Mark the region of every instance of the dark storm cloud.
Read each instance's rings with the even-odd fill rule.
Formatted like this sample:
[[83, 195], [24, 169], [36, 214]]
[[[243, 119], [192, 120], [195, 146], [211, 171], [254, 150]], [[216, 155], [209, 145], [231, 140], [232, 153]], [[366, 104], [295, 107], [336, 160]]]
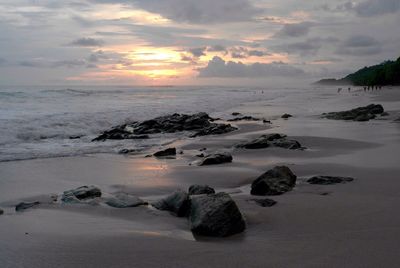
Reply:
[[71, 46], [90, 47], [98, 47], [103, 45], [105, 41], [88, 37], [83, 37], [85, 38], [80, 38], [75, 40], [70, 43]]
[[246, 21], [252, 19], [255, 15], [259, 14], [263, 11], [256, 7], [248, 0], [201, 0], [203, 1], [195, 0], [113, 0], [92, 0], [92, 2], [103, 3], [110, 3], [130, 5], [138, 7], [147, 11], [160, 14], [165, 17], [174, 21], [182, 22], [186, 22], [198, 24], [208, 24], [226, 22]]
[[300, 22], [302, 23], [290, 24], [285, 24], [282, 28], [276, 35], [276, 36], [289, 37], [300, 37], [304, 36], [308, 34], [310, 30], [310, 27], [314, 24], [310, 22]]
[[261, 78], [275, 76], [295, 76], [299, 75], [304, 74], [304, 71], [284, 63], [280, 62], [276, 62], [268, 64], [261, 63], [245, 64], [238, 62], [226, 61], [219, 57], [215, 56], [212, 60], [209, 61], [207, 66], [203, 68], [198, 68], [199, 77], [224, 77]]

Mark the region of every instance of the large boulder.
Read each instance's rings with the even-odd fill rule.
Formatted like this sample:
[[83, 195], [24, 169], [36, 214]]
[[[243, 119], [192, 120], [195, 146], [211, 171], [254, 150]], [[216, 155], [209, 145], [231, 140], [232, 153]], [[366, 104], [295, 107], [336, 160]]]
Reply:
[[285, 166], [277, 166], [272, 169], [266, 172], [259, 177], [252, 183], [251, 188], [251, 195], [258, 195], [262, 196], [269, 195], [280, 195], [289, 191], [292, 190], [296, 183], [297, 176], [293, 174], [289, 168]]
[[154, 204], [151, 205], [160, 210], [170, 211], [171, 212], [175, 215], [179, 217], [182, 217], [187, 216], [190, 206], [189, 195], [185, 192], [181, 190], [178, 190], [166, 197], [153, 203]]
[[210, 194], [214, 194], [215, 192], [215, 190], [209, 186], [207, 185], [191, 185], [189, 188], [189, 195], [193, 195]]
[[175, 156], [176, 154], [176, 148], [167, 148], [167, 149], [159, 151], [153, 154], [153, 156], [158, 157], [162, 157]]
[[105, 203], [110, 206], [113, 207], [118, 208], [122, 208], [135, 207], [143, 205], [147, 205], [148, 203], [137, 197], [136, 196], [124, 193], [118, 193], [113, 196], [109, 198], [106, 199]]
[[226, 133], [238, 129], [228, 124], [223, 124], [211, 123], [215, 120], [205, 113], [199, 113], [191, 115], [181, 114], [174, 114], [163, 116], [140, 122], [133, 122], [115, 127], [104, 132], [92, 141], [103, 141], [109, 139], [142, 139], [149, 138], [148, 134], [167, 133], [172, 133], [184, 131], [191, 131], [195, 133], [191, 136], [199, 136]]
[[97, 197], [101, 197], [102, 194], [100, 189], [98, 187], [92, 186], [83, 186], [75, 189], [69, 190], [64, 192], [61, 198], [62, 201], [66, 203], [79, 203], [80, 201], [84, 201], [92, 199]]
[[220, 237], [224, 237], [239, 233], [244, 231], [246, 227], [246, 224], [240, 211], [233, 199], [227, 193], [216, 193], [218, 194], [203, 195], [199, 195], [191, 197], [191, 206], [189, 218], [190, 227], [192, 232], [197, 235]]
[[330, 185], [343, 183], [350, 182], [354, 180], [354, 178], [348, 177], [329, 176], [315, 176], [311, 178], [306, 181], [311, 184], [324, 185]]
[[334, 112], [326, 113], [322, 114], [323, 119], [324, 118], [336, 120], [341, 120], [362, 121], [368, 121], [372, 119], [376, 118], [376, 115], [384, 113], [384, 109], [382, 105], [378, 104], [371, 104], [369, 105], [364, 107], [360, 107], [350, 110], [338, 112]]
[[219, 164], [228, 163], [232, 162], [233, 158], [232, 155], [226, 152], [222, 152], [220, 153], [216, 153], [205, 156], [199, 163], [198, 165], [200, 166], [211, 165], [215, 165]]
[[31, 208], [35, 206], [40, 205], [40, 202], [36, 201], [37, 202], [22, 202], [16, 205], [15, 210], [18, 212]]

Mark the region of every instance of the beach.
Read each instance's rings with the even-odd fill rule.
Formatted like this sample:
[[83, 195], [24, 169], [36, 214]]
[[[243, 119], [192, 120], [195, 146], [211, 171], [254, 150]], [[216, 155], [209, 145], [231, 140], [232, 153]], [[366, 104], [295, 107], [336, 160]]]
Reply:
[[[80, 142], [68, 141], [67, 136], [81, 134], [75, 130], [64, 137], [70, 147], [54, 152], [63, 146], [58, 143], [46, 151], [39, 145], [34, 145], [37, 157], [25, 153], [28, 149], [16, 146], [17, 150], [5, 145], [2, 150], [6, 156], [0, 164], [0, 207], [5, 211], [0, 217], [0, 267], [378, 267], [395, 267], [400, 260], [397, 248], [400, 235], [400, 217], [396, 211], [400, 199], [398, 192], [400, 185], [400, 123], [395, 121], [400, 115], [400, 87], [386, 87], [380, 91], [366, 92], [355, 86], [351, 92], [337, 93], [333, 86], [308, 90], [265, 91], [261, 89], [248, 90], [245, 97], [227, 100], [219, 108], [218, 101], [208, 102], [203, 93], [200, 105], [194, 109], [192, 103], [181, 110], [176, 106], [168, 112], [206, 112], [226, 123], [235, 112], [271, 121], [246, 121], [228, 122], [239, 129], [230, 133], [189, 138], [184, 135], [157, 135], [156, 142], [145, 144], [136, 154], [124, 155], [115, 153], [122, 148], [139, 148], [134, 140], [122, 143], [100, 143], [101, 151], [89, 142], [92, 136], [119, 122], [115, 121], [90, 127], [92, 132], [85, 133], [85, 151], [75, 150]], [[66, 204], [52, 201], [52, 196], [58, 196], [67, 190], [86, 185], [95, 185], [101, 189], [105, 197], [117, 192], [129, 193], [151, 203], [178, 189], [187, 190], [192, 184], [207, 184], [217, 191], [229, 193], [242, 213], [246, 223], [246, 231], [232, 236], [219, 238], [193, 236], [186, 218], [175, 217], [168, 212], [158, 210], [150, 205], [119, 209], [103, 204]], [[271, 207], [261, 207], [251, 200], [250, 185], [260, 175], [273, 167], [283, 165], [289, 167], [297, 176], [297, 182], [293, 190], [281, 195], [269, 197], [278, 203]], [[304, 145], [305, 150], [289, 150], [275, 147], [253, 150], [236, 149], [237, 144], [271, 133], [282, 133]], [[389, 114], [366, 122], [321, 119], [322, 113], [346, 110], [371, 104], [381, 104]], [[234, 157], [232, 163], [208, 166], [197, 166], [194, 162], [203, 148], [208, 152], [227, 151]], [[314, 185], [307, 183], [307, 179], [319, 175], [344, 176], [355, 178], [353, 182], [333, 185]], [[171, 160], [145, 156], [158, 150], [174, 146], [181, 153]], [[39, 201], [39, 205], [21, 212], [14, 211], [16, 203]], [[124, 117], [130, 112], [121, 108], [109, 118]], [[144, 109], [138, 120], [146, 119], [153, 113]], [[184, 99], [184, 103], [196, 102], [196, 96]], [[285, 112], [294, 116], [287, 119], [280, 118]], [[223, 92], [213, 96], [223, 98]]]

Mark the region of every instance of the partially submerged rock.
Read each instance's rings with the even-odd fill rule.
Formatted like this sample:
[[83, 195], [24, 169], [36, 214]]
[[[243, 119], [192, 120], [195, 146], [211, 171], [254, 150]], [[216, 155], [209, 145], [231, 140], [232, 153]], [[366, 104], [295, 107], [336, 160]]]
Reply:
[[251, 195], [258, 195], [262, 196], [267, 195], [280, 195], [287, 192], [292, 190], [296, 183], [297, 176], [293, 174], [289, 168], [285, 166], [277, 166], [272, 169], [266, 172], [259, 177], [252, 183], [251, 188]]
[[351, 110], [338, 112], [334, 112], [326, 113], [322, 114], [323, 119], [324, 118], [336, 120], [342, 120], [363, 121], [368, 121], [372, 119], [376, 118], [376, 115], [384, 113], [384, 109], [382, 105], [378, 104], [377, 105], [373, 104], [363, 107], [359, 107]]
[[170, 211], [171, 212], [175, 215], [179, 217], [183, 217], [187, 215], [189, 211], [190, 206], [189, 195], [185, 192], [181, 190], [178, 190], [166, 197], [153, 203], [154, 204], [151, 205], [160, 210]]
[[31, 208], [35, 206], [40, 205], [40, 202], [36, 201], [37, 202], [22, 202], [16, 205], [15, 210], [18, 212]]
[[193, 195], [210, 194], [214, 194], [215, 192], [215, 190], [209, 186], [207, 185], [193, 185], [189, 187], [189, 195]]
[[141, 122], [134, 122], [118, 126], [115, 127], [105, 132], [92, 141], [103, 141], [109, 139], [142, 139], [149, 138], [148, 134], [167, 133], [172, 133], [184, 131], [190, 131], [195, 132], [192, 137], [206, 135], [226, 133], [238, 129], [228, 124], [222, 124], [212, 123], [213, 119], [206, 113], [199, 113], [191, 115], [181, 114], [174, 114], [163, 116]]
[[274, 133], [275, 134], [269, 134], [260, 136], [260, 137], [248, 142], [238, 145], [239, 148], [252, 149], [259, 149], [271, 147], [271, 146], [284, 148], [289, 149], [301, 149], [303, 148], [299, 142], [294, 140], [289, 140], [286, 135]]
[[210, 154], [206, 156], [200, 161], [198, 165], [200, 166], [211, 165], [215, 165], [219, 164], [228, 163], [232, 162], [233, 158], [232, 155], [226, 152], [222, 152], [218, 153]]
[[159, 151], [153, 154], [153, 156], [157, 157], [161, 157], [174, 156], [176, 155], [176, 148], [167, 148], [167, 149]]
[[281, 118], [286, 119], [293, 117], [291, 114], [288, 114], [286, 113], [282, 115]]
[[190, 228], [194, 234], [205, 236], [224, 237], [236, 234], [244, 231], [246, 227], [246, 224], [240, 211], [233, 199], [227, 193], [216, 193], [218, 194], [203, 195], [199, 195], [191, 197], [191, 206], [189, 218]]
[[249, 201], [255, 202], [257, 204], [262, 207], [270, 207], [274, 206], [277, 202], [274, 200], [270, 199], [266, 198], [268, 199], [250, 199]]
[[232, 119], [226, 120], [230, 122], [241, 121], [261, 121], [262, 119], [257, 118], [250, 116], [243, 116], [241, 117], [237, 117]]
[[106, 199], [105, 203], [110, 206], [113, 207], [118, 208], [122, 208], [135, 207], [143, 205], [147, 205], [148, 203], [137, 197], [136, 196], [125, 193], [120, 193], [116, 194], [112, 197]]
[[100, 189], [94, 186], [83, 186], [75, 189], [69, 190], [64, 192], [61, 198], [62, 201], [66, 203], [73, 203], [95, 198], [97, 197], [101, 197], [102, 194]]
[[311, 178], [306, 181], [311, 184], [324, 185], [330, 185], [344, 183], [350, 182], [354, 180], [354, 178], [348, 177], [329, 176], [315, 176]]

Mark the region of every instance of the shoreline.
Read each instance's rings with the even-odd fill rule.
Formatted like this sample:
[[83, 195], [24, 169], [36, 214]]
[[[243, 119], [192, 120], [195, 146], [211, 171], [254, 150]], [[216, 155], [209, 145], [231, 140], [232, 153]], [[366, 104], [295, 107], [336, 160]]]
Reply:
[[[74, 267], [79, 263], [89, 267], [105, 266], [111, 267], [219, 267], [227, 265], [234, 267], [356, 267], [396, 266], [400, 259], [395, 249], [400, 235], [400, 216], [394, 213], [399, 198], [398, 193], [400, 168], [398, 164], [400, 145], [398, 135], [400, 126], [388, 120], [376, 120], [364, 123], [336, 121], [318, 118], [323, 104], [315, 105], [313, 111], [297, 107], [289, 108], [294, 102], [282, 102], [270, 107], [267, 102], [252, 102], [234, 110], [258, 117], [273, 116], [273, 124], [239, 123], [241, 130], [221, 135], [179, 140], [169, 145], [185, 151], [175, 159], [145, 158], [146, 153], [130, 156], [108, 154], [0, 162], [0, 174], [3, 179], [0, 191], [0, 205], [6, 212], [0, 216], [0, 229], [7, 230], [0, 244], [0, 267], [11, 267], [15, 264], [37, 267]], [[19, 213], [11, 211], [16, 202], [63, 191], [84, 185], [98, 185], [105, 193], [128, 192], [148, 200], [155, 200], [179, 187], [185, 189], [193, 183], [207, 184], [219, 191], [229, 192], [246, 218], [247, 228], [244, 233], [223, 239], [207, 238], [195, 239], [188, 228], [186, 220], [146, 206], [137, 208], [117, 209], [101, 205], [44, 205]], [[250, 183], [269, 168], [285, 163], [298, 177], [298, 182], [293, 191], [272, 198], [278, 203], [270, 208], [261, 207], [249, 201]], [[233, 145], [267, 133], [284, 133], [308, 148], [304, 151], [270, 148], [255, 150], [232, 149]], [[195, 154], [205, 146], [210, 152], [223, 148], [232, 151], [233, 163], [206, 167], [188, 166], [196, 158]], [[307, 184], [304, 180], [314, 175], [352, 176], [356, 180], [346, 184], [323, 186]], [[377, 98], [396, 115], [400, 115], [394, 108], [400, 103], [400, 90]], [[365, 104], [354, 105], [358, 99], [350, 97], [347, 103], [338, 103], [338, 111], [343, 107], [354, 108]], [[276, 118], [283, 111], [293, 114], [294, 118], [286, 120]], [[371, 104], [376, 97], [367, 96]], [[326, 101], [334, 103], [335, 99], [329, 97]], [[232, 109], [223, 112], [229, 115]]]

